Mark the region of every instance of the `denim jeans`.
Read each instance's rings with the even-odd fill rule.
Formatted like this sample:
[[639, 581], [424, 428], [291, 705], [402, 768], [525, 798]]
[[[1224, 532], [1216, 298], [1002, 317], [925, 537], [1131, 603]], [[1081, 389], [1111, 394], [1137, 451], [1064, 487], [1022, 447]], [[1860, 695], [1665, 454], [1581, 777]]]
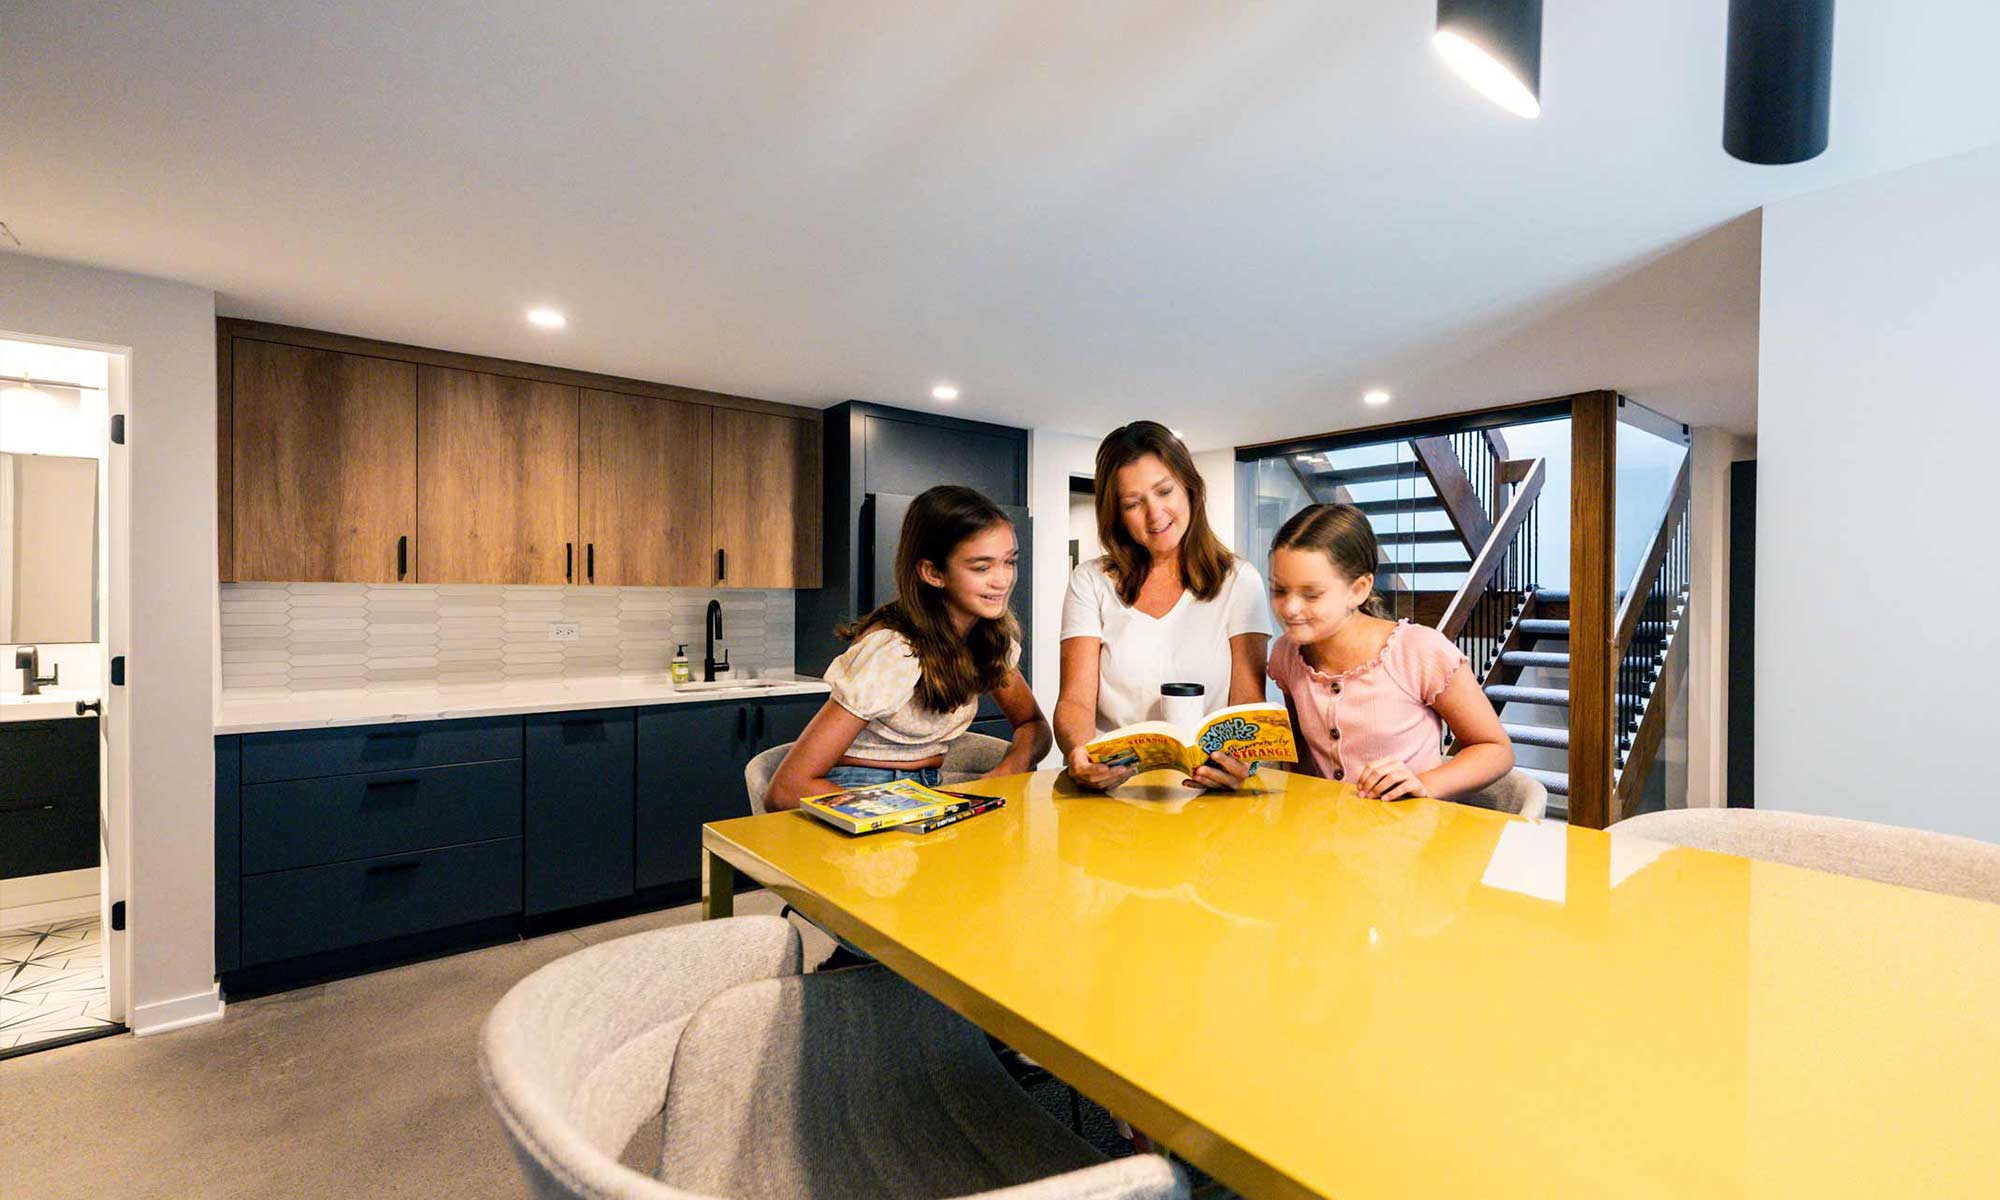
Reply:
[[910, 779], [928, 787], [937, 787], [941, 779], [939, 767], [896, 769], [847, 765], [837, 765], [828, 771], [825, 778], [841, 789], [857, 789], [878, 786], [897, 780]]

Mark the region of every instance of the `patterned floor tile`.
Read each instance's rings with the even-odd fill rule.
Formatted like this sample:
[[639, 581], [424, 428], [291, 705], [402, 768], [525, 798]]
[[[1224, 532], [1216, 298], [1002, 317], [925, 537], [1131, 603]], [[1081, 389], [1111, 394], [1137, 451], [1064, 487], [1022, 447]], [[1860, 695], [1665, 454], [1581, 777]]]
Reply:
[[0, 1052], [14, 1052], [38, 1043], [116, 1026], [108, 1018], [108, 1003], [103, 972], [101, 930], [94, 916], [0, 931]]

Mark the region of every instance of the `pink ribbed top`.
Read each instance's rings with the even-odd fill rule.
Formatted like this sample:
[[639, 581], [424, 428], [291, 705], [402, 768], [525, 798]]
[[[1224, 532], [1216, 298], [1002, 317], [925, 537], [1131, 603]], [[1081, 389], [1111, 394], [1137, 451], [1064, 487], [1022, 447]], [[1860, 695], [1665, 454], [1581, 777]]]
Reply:
[[1400, 620], [1375, 659], [1337, 675], [1329, 675], [1309, 665], [1290, 636], [1278, 638], [1269, 655], [1269, 676], [1290, 696], [1312, 763], [1300, 763], [1300, 770], [1334, 780], [1352, 780], [1368, 763], [1386, 758], [1399, 759], [1418, 772], [1432, 769], [1442, 760], [1443, 721], [1430, 706], [1468, 658], [1436, 629]]

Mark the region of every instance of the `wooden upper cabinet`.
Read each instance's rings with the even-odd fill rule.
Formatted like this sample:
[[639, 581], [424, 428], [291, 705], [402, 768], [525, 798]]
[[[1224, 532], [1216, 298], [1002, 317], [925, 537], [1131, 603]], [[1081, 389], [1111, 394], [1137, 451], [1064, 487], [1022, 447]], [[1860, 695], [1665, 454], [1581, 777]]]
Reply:
[[720, 586], [755, 588], [813, 588], [821, 586], [820, 535], [820, 423], [765, 413], [717, 408], [713, 414], [713, 463], [712, 504], [714, 541], [719, 561], [709, 579]]
[[234, 580], [393, 582], [417, 578], [418, 372], [413, 363], [236, 338], [231, 347], [227, 509], [224, 575]]
[[441, 583], [560, 584], [582, 578], [581, 547], [576, 545], [579, 388], [492, 374], [425, 365], [418, 370], [418, 541], [421, 582]]
[[587, 389], [581, 393], [579, 416], [579, 534], [584, 547], [580, 579], [586, 583], [633, 586], [708, 586], [712, 581], [711, 478], [711, 409], [707, 406]]

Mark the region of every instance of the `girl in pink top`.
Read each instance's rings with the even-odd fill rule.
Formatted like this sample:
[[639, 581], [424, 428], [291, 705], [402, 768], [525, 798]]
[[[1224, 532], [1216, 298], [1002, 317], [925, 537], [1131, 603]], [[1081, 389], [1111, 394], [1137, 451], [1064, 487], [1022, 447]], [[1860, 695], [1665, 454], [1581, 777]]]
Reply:
[[[1278, 532], [1270, 556], [1269, 597], [1282, 635], [1271, 649], [1268, 674], [1284, 690], [1295, 728], [1310, 754], [1299, 770], [1354, 785], [1363, 796], [1390, 800], [1413, 796], [1457, 797], [1480, 791], [1513, 769], [1514, 754], [1499, 719], [1457, 646], [1432, 627], [1385, 619], [1372, 587], [1379, 546], [1365, 515], [1349, 504], [1319, 504], [1295, 514]], [[1448, 725], [1459, 749], [1449, 760], [1441, 752], [1442, 731]]]

